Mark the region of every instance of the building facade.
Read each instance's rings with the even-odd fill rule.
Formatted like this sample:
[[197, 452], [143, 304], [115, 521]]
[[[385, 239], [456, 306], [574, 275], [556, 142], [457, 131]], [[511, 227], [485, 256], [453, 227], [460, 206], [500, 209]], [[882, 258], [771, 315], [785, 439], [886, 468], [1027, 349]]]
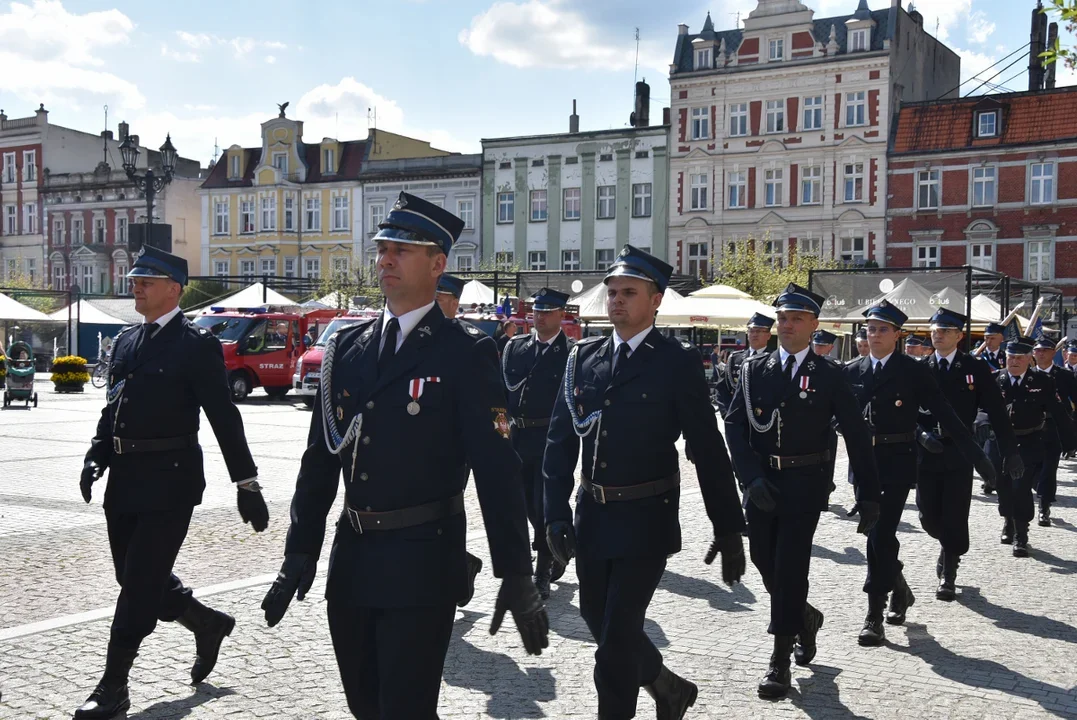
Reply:
[[723, 254], [748, 241], [775, 263], [787, 262], [793, 252], [851, 264], [885, 263], [886, 153], [892, 115], [901, 102], [956, 94], [960, 70], [958, 56], [924, 30], [919, 12], [905, 13], [897, 0], [888, 8], [873, 10], [862, 0], [851, 15], [816, 19], [812, 10], [795, 0], [760, 0], [741, 28], [716, 32], [709, 14], [699, 34], [692, 34], [681, 24], [670, 72], [672, 115], [669, 256], [680, 272], [707, 277]]
[[890, 204], [888, 209], [887, 260], [890, 265], [927, 267], [972, 265], [1032, 281], [1052, 283], [1069, 295], [1077, 294], [1077, 86], [1053, 90], [991, 95], [905, 105], [900, 111], [889, 161]]
[[483, 140], [482, 209], [482, 259], [487, 266], [525, 270], [592, 270], [608, 268], [622, 245], [629, 243], [665, 259], [667, 244], [669, 181], [667, 150], [668, 125], [647, 126], [645, 116], [639, 126], [613, 130], [579, 132], [576, 113], [572, 113], [569, 133]]

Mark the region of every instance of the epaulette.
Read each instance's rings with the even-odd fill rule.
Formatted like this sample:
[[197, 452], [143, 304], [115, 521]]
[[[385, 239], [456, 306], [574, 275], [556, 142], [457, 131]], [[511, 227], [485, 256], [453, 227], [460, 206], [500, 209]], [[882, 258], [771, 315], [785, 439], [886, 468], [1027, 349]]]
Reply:
[[685, 339], [680, 339], [679, 343], [682, 348], [686, 350], [690, 350], [695, 348], [695, 345], [690, 342], [689, 340]]
[[134, 330], [141, 325], [129, 325], [122, 328], [116, 335], [113, 339], [113, 343], [114, 342], [127, 333]]
[[608, 338], [605, 336], [588, 336], [590, 337], [583, 338], [575, 342], [579, 346], [584, 346], [603, 341]]
[[769, 358], [771, 353], [761, 353], [744, 359], [744, 362], [752, 362], [760, 360]]
[[454, 318], [451, 321], [452, 325], [467, 336], [476, 341], [482, 337], [487, 336], [484, 332], [469, 322]]
[[508, 343], [510, 344], [515, 341], [522, 339], [531, 337], [530, 332], [525, 334], [518, 334], [513, 336], [509, 338]]

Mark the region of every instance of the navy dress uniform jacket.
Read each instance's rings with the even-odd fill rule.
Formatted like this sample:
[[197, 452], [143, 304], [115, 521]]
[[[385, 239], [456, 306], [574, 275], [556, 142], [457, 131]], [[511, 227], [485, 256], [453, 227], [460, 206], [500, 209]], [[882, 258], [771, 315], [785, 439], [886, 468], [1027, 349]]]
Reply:
[[[682, 433], [692, 449], [705, 508], [717, 536], [740, 532], [745, 526], [731, 465], [718, 428], [699, 351], [653, 329], [613, 377], [612, 364], [614, 350], [612, 338], [588, 338], [576, 343], [576, 366], [565, 371], [574, 373], [574, 384], [557, 395], [543, 464], [546, 523], [572, 520], [569, 499], [575, 484], [574, 473], [581, 446], [566, 400], [572, 400], [581, 419], [601, 409], [601, 427], [596, 426], [582, 441], [582, 475], [601, 486], [630, 486], [659, 480], [680, 471], [675, 442]], [[672, 554], [680, 551], [679, 487], [655, 497], [601, 504], [581, 487], [577, 493], [575, 525], [579, 552], [600, 559]]]
[[[560, 391], [569, 352], [573, 344], [562, 331], [539, 358], [536, 349], [537, 340], [531, 335], [514, 336], [506, 345], [502, 358], [502, 368], [506, 385], [509, 412], [514, 420], [547, 420], [551, 418], [555, 399]], [[513, 430], [513, 444], [521, 458], [541, 460], [545, 451], [548, 425], [522, 428], [517, 423]]]
[[725, 366], [725, 370], [720, 377], [717, 389], [717, 401], [722, 418], [726, 416], [734, 394], [739, 381], [742, 366], [750, 351], [751, 350], [739, 350], [729, 355]]
[[[745, 486], [756, 478], [765, 477], [779, 488], [774, 495], [779, 515], [826, 510], [831, 490], [831, 465], [826, 463], [781, 469], [770, 467], [770, 456], [798, 456], [818, 453], [829, 448], [832, 417], [840, 424], [856, 482], [855, 492], [857, 500], [878, 501], [880, 493], [877, 471], [872, 453], [870, 432], [839, 366], [809, 350], [792, 383], [783, 375], [779, 350], [751, 358], [742, 370], [741, 380], [725, 420], [728, 441], [738, 477]], [[780, 414], [780, 445], [778, 421], [766, 432], [759, 432], [751, 426], [745, 402], [746, 377], [750, 389], [754, 420], [765, 426], [776, 409]]]
[[[203, 409], [217, 438], [232, 482], [257, 477], [257, 470], [246, 441], [241, 415], [232, 400], [221, 344], [210, 332], [191, 323], [180, 313], [150, 337], [141, 326], [120, 333], [115, 340], [108, 379], [112, 401], [103, 409], [87, 458], [110, 470], [103, 504], [106, 510], [118, 512], [173, 510], [200, 504], [205, 486], [202, 449], [197, 445], [183, 449], [137, 453], [115, 453], [113, 438], [144, 440], [196, 435], [199, 431], [200, 413]], [[116, 394], [120, 382], [123, 390]]]
[[884, 443], [879, 435], [915, 434], [921, 408], [929, 411], [939, 426], [953, 438], [958, 449], [971, 463], [982, 453], [969, 429], [946, 400], [928, 364], [894, 351], [876, 378], [872, 375], [875, 361], [870, 354], [853, 365], [846, 365], [843, 370], [876, 437], [874, 451], [882, 484], [915, 486], [917, 477], [918, 444], [915, 437], [905, 442]]
[[[436, 304], [407, 336], [383, 374], [377, 373], [382, 319], [341, 330], [330, 342], [337, 343], [331, 369], [331, 409], [344, 429], [359, 412], [363, 423], [355, 441], [335, 455], [329, 451], [324, 438], [322, 396], [319, 392], [291, 506], [291, 523], [284, 552], [319, 555], [325, 534], [327, 514], [334, 502], [343, 470], [346, 502], [358, 511], [392, 511], [452, 498], [465, 490], [468, 466], [473, 470], [496, 577], [532, 574], [523, 491], [519, 477], [520, 461], [509, 439], [509, 423], [494, 341], [473, 326], [445, 317]], [[452, 604], [466, 594], [466, 516], [462, 513], [412, 527], [358, 534], [345, 514], [339, 520], [330, 558], [326, 597], [364, 607], [408, 607]], [[425, 380], [417, 414], [408, 413], [413, 378]]]
[[[1049, 374], [1030, 370], [1024, 374], [1021, 384], [1014, 386], [1007, 371], [999, 373], [997, 381], [1007, 406], [1010, 421], [1014, 430], [1020, 433], [1037, 428], [1043, 429], [1048, 414], [1054, 419], [1061, 445], [1064, 450], [1077, 447], [1077, 439], [1074, 434], [1074, 426], [1057, 395], [1055, 384]], [[1035, 463], [1041, 463], [1044, 459], [1044, 439], [1042, 431], [1018, 435], [1021, 456], [1026, 468]]]

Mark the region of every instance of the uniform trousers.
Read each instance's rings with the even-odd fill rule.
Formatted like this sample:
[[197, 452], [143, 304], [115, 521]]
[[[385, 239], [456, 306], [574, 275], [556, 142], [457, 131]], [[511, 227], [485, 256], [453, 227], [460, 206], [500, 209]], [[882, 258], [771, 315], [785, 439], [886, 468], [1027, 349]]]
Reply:
[[445, 658], [451, 637], [456, 608], [454, 604], [398, 608], [377, 608], [356, 606], [344, 601], [330, 599], [327, 603], [328, 622], [338, 666], [349, 708], [353, 716], [361, 720], [437, 720], [437, 709]]
[[[1003, 462], [1001, 454], [1001, 447], [997, 439], [992, 432], [989, 438], [984, 444], [983, 448], [985, 453], [994, 466], [996, 478], [996, 482], [1000, 482], [1002, 477], [1002, 466]], [[994, 488], [994, 483], [985, 483], [988, 488]]]
[[610, 559], [598, 558], [582, 553], [575, 558], [580, 595], [580, 612], [596, 642], [594, 679], [597, 690], [599, 714], [603, 720], [625, 720], [635, 717], [639, 689], [656, 681], [662, 666], [662, 656], [643, 630], [646, 611], [664, 571], [666, 563], [666, 555], [642, 556]]
[[1038, 477], [1035, 490], [1043, 502], [1049, 505], [1056, 501], [1057, 485], [1057, 476], [1062, 450], [1056, 423], [1052, 418], [1045, 422], [1043, 433], [1044, 443], [1044, 464]]
[[754, 503], [748, 502], [746, 512], [748, 527], [750, 557], [761, 576], [771, 599], [769, 633], [774, 635], [795, 636], [803, 630], [804, 611], [809, 589], [809, 570], [814, 535], [820, 516], [820, 511], [809, 511], [784, 514], [762, 512]]
[[902, 570], [903, 566], [899, 559], [900, 543], [897, 538], [897, 530], [910, 490], [907, 484], [885, 484], [881, 485], [880, 516], [875, 526], [868, 535], [867, 544], [867, 577], [862, 590], [870, 595], [886, 595], [893, 590], [898, 573]]
[[544, 483], [542, 473], [543, 457], [534, 458], [522, 458], [521, 476], [523, 480], [527, 514], [530, 523], [533, 529], [534, 539], [531, 547], [541, 556], [551, 556], [546, 539], [546, 533], [544, 515]]
[[1007, 476], [1000, 476], [997, 485], [999, 515], [1005, 518], [1013, 520], [1020, 526], [1027, 528], [1028, 523], [1034, 518], [1035, 508], [1033, 493], [1033, 487], [1042, 470], [1043, 461], [1033, 462], [1025, 460], [1025, 472], [1019, 480], [1013, 480]]
[[[921, 464], [917, 483], [916, 500], [922, 527], [929, 536], [939, 541], [943, 549], [948, 553], [960, 556], [967, 553], [970, 545], [969, 528], [969, 518], [973, 480], [973, 467], [963, 462], [961, 468], [932, 467]], [[948, 447], [947, 452], [957, 452]]]
[[171, 570], [187, 533], [193, 512], [193, 506], [175, 510], [148, 512], [105, 512], [109, 540], [117, 581], [121, 587], [111, 628], [110, 646], [120, 649], [137, 650], [142, 640], [152, 633], [158, 621], [174, 621], [182, 615], [191, 601], [192, 593]]

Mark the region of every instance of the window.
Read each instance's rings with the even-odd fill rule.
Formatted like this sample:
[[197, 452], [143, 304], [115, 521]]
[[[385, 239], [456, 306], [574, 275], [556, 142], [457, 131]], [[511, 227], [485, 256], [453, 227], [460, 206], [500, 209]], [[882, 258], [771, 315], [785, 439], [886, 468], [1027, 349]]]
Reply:
[[16, 279], [19, 273], [17, 260], [13, 258], [7, 260], [7, 276], [8, 280], [12, 280]]
[[747, 207], [747, 173], [743, 171], [739, 171], [729, 173], [729, 208], [743, 208]]
[[24, 221], [24, 234], [36, 234], [38, 230], [37, 215], [37, 210], [36, 203], [27, 203], [24, 207], [25, 214]]
[[613, 153], [607, 154], [600, 154], [599, 159], [602, 162], [611, 162], [613, 159]]
[[567, 271], [580, 271], [580, 250], [563, 250], [561, 254], [561, 269]]
[[748, 136], [748, 103], [740, 103], [730, 105], [730, 128], [729, 135], [734, 137], [739, 136]]
[[632, 216], [637, 218], [644, 217], [650, 217], [652, 213], [652, 183], [637, 183], [632, 185], [633, 199], [633, 205]]
[[708, 174], [704, 173], [697, 174], [693, 173], [689, 175], [690, 181], [690, 210], [706, 210], [708, 206], [709, 189]]
[[464, 229], [474, 229], [474, 201], [470, 199], [457, 201], [457, 214], [464, 224]]
[[377, 231], [380, 224], [384, 221], [385, 213], [385, 205], [381, 203], [378, 203], [369, 205], [370, 227], [369, 232], [373, 233]]
[[636, 151], [634, 157], [637, 159], [645, 159], [650, 157], [650, 153], [646, 149], [641, 151]]
[[546, 269], [546, 261], [547, 253], [544, 251], [532, 251], [528, 253], [528, 266], [531, 271], [542, 271]]
[[241, 233], [248, 234], [255, 232], [255, 204], [253, 200], [241, 200], [240, 204], [241, 224]]
[[253, 281], [255, 274], [255, 260], [240, 260], [240, 274], [243, 279], [248, 282]]
[[844, 166], [844, 199], [845, 203], [863, 202], [863, 186], [864, 182], [863, 173], [863, 163], [846, 163]]
[[547, 190], [532, 190], [530, 193], [530, 222], [545, 222], [547, 219], [548, 206], [547, 208]]
[[58, 264], [53, 266], [53, 278], [52, 289], [57, 290], [66, 290], [66, 280], [64, 268], [62, 265]]
[[230, 262], [226, 260], [222, 261], [214, 261], [214, 275], [218, 277], [225, 277], [229, 276], [230, 268]]
[[36, 259], [32, 258], [27, 258], [25, 261], [25, 274], [27, 279], [32, 286], [36, 282]]
[[268, 231], [276, 230], [277, 224], [276, 195], [261, 198], [261, 230]]
[[798, 255], [805, 257], [814, 257], [818, 259], [822, 258], [822, 242], [821, 238], [815, 237], [809, 233], [808, 235], [797, 239], [797, 245], [796, 250]]
[[939, 267], [939, 246], [934, 244], [929, 245], [917, 245], [915, 248], [915, 267]]
[[14, 235], [18, 233], [17, 216], [17, 209], [15, 205], [5, 205], [4, 226], [4, 233], [7, 235]]
[[607, 270], [613, 262], [614, 258], [614, 249], [597, 249], [595, 252], [595, 270]]
[[346, 257], [335, 257], [331, 258], [333, 277], [340, 279], [346, 279], [350, 272], [350, 258]]
[[772, 267], [778, 268], [782, 266], [784, 258], [782, 244], [781, 240], [765, 239], [762, 242], [762, 254], [764, 261]]
[[709, 253], [708, 243], [702, 242], [688, 243], [688, 250], [687, 255], [688, 259], [687, 274], [694, 277], [707, 277], [708, 273]]
[[801, 172], [802, 176], [801, 183], [801, 201], [802, 205], [817, 205], [822, 203], [822, 170], [821, 166], [801, 166]]
[[764, 201], [766, 206], [780, 206], [782, 203], [783, 187], [783, 178], [784, 172], [782, 168], [764, 169]]
[[230, 178], [239, 178], [241, 174], [240, 170], [241, 164], [240, 155], [236, 154], [231, 156], [231, 167]]
[[975, 243], [969, 245], [969, 264], [974, 267], [992, 271], [995, 269], [994, 256], [994, 245], [990, 243]]
[[497, 221], [499, 224], [512, 223], [514, 218], [514, 192], [502, 192], [497, 195], [498, 201], [498, 214]]
[[692, 108], [691, 125], [691, 140], [709, 139], [710, 135], [709, 123], [710, 111], [708, 107]]
[[229, 204], [227, 200], [222, 201], [216, 201], [214, 205], [214, 213], [215, 217], [214, 226], [214, 234], [219, 235], [225, 235], [229, 234]]
[[52, 246], [63, 246], [65, 241], [64, 236], [64, 221], [61, 219], [56, 219], [53, 226], [52, 241]]
[[868, 51], [869, 29], [857, 29], [850, 33], [848, 50], [852, 52], [859, 51]]
[[695, 70], [711, 69], [713, 67], [712, 60], [712, 48], [705, 48], [696, 50], [695, 55]]
[[780, 133], [785, 131], [784, 116], [784, 100], [770, 100], [766, 102], [766, 133]]
[[563, 191], [563, 219], [568, 220], [579, 220], [581, 216], [582, 205], [581, 200], [581, 188], [565, 188]]
[[83, 265], [81, 268], [82, 272], [81, 285], [81, 291], [84, 293], [93, 293], [94, 289], [93, 266], [89, 265]]
[[333, 206], [333, 212], [332, 229], [335, 231], [345, 231], [349, 228], [348, 213], [349, 204], [347, 195], [337, 195], [332, 198]]
[[615, 217], [615, 186], [610, 185], [606, 186], [600, 186], [597, 191], [598, 197], [598, 211], [597, 215], [598, 219], [611, 219]]
[[771, 39], [769, 42], [769, 52], [768, 59], [773, 62], [784, 60], [784, 39]]
[[978, 207], [989, 206], [993, 206], [996, 201], [996, 171], [995, 167], [981, 167], [973, 169], [973, 205]]
[[1027, 256], [1028, 262], [1028, 271], [1026, 279], [1036, 282], [1050, 281], [1053, 277], [1051, 268], [1052, 262], [1051, 255], [1052, 251], [1050, 241], [1044, 240], [1028, 242]]
[[917, 172], [917, 205], [918, 209], [937, 209], [939, 206], [939, 192], [940, 170], [927, 170]]
[[495, 252], [495, 265], [498, 270], [511, 270], [515, 264], [514, 253], [510, 251]]
[[116, 244], [127, 244], [128, 240], [128, 229], [129, 221], [127, 217], [117, 217], [116, 222]]
[[865, 91], [854, 92], [846, 93], [846, 126], [849, 127], [862, 125], [866, 124], [865, 113], [866, 108]]
[[297, 278], [296, 267], [297, 259], [294, 257], [286, 257], [284, 260], [284, 277], [289, 278]]
[[125, 264], [116, 264], [116, 276], [114, 284], [115, 292], [121, 295], [125, 295], [129, 293], [127, 273], [129, 267]]
[[863, 265], [866, 260], [866, 256], [865, 241], [863, 236], [850, 236], [841, 238], [841, 248], [840, 259], [843, 263], [853, 265]]
[[322, 154], [323, 166], [322, 170], [323, 174], [332, 174], [336, 172], [335, 159], [335, 150], [331, 148], [324, 149]]
[[1051, 204], [1054, 199], [1054, 162], [1046, 163], [1033, 163], [1030, 167], [1031, 180], [1030, 185], [1030, 204]]
[[96, 217], [94, 220], [94, 225], [93, 242], [97, 244], [104, 244], [106, 241], [106, 225], [105, 218], [101, 217]]
[[5, 183], [14, 183], [16, 180], [16, 154], [13, 152], [3, 154], [3, 170], [2, 181]]
[[36, 150], [23, 151], [23, 176], [25, 181], [35, 181], [37, 173], [36, 162]]
[[294, 198], [291, 193], [285, 193], [283, 198], [284, 202], [284, 218], [283, 231], [295, 231], [295, 203]]
[[309, 197], [305, 199], [305, 225], [304, 229], [308, 231], [321, 231], [321, 197]]
[[503, 161], [499, 163], [499, 169], [506, 170], [512, 170], [512, 165], [511, 161]]
[[274, 152], [272, 158], [272, 163], [275, 168], [279, 169], [282, 173], [287, 174], [288, 166], [288, 154], [285, 152]]
[[977, 113], [977, 136], [982, 138], [993, 137], [997, 136], [997, 122], [998, 112], [993, 110]]
[[804, 98], [802, 130], [820, 130], [823, 126], [823, 96], [815, 96]]
[[276, 276], [276, 258], [262, 258], [260, 261], [260, 274], [263, 276]]
[[578, 156], [569, 156], [565, 158], [564, 163], [565, 165], [572, 164], [578, 164]]
[[321, 269], [321, 265], [320, 258], [304, 258], [303, 262], [304, 270], [304, 277], [311, 279], [320, 279]]
[[456, 271], [471, 271], [473, 268], [473, 257], [470, 255], [458, 255], [455, 259]]
[[71, 237], [72, 245], [81, 245], [84, 243], [83, 228], [83, 220], [80, 218], [73, 218], [71, 224]]

